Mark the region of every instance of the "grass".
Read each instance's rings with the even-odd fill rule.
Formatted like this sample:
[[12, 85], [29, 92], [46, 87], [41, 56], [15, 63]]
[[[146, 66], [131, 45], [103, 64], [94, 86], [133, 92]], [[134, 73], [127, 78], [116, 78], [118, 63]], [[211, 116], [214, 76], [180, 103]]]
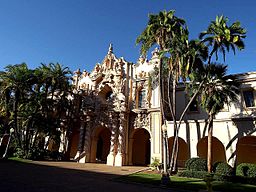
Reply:
[[[173, 176], [171, 176], [171, 183], [167, 187], [175, 189], [179, 189], [191, 191], [197, 191], [201, 189], [206, 190], [206, 184], [203, 179], [188, 178]], [[151, 185], [160, 186], [161, 182], [161, 176], [162, 175], [158, 174], [137, 173], [126, 176], [122, 176], [120, 179], [123, 181], [133, 182], [147, 184]], [[235, 183], [215, 181], [212, 182], [213, 188], [213, 190], [220, 191], [239, 192], [243, 191], [248, 192], [255, 192], [256, 190], [256, 186], [254, 185]]]
[[24, 159], [17, 157], [9, 157], [8, 160], [15, 161], [19, 162], [26, 163], [32, 162], [32, 160]]

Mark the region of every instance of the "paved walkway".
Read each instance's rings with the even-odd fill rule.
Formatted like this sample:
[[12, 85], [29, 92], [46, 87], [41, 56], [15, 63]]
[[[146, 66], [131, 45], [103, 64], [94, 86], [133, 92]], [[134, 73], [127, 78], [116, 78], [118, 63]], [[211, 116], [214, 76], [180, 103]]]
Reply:
[[35, 161], [34, 164], [50, 166], [68, 169], [78, 170], [94, 172], [99, 173], [103, 173], [110, 174], [114, 177], [115, 176], [127, 175], [133, 173], [143, 170], [148, 169], [148, 167], [138, 166], [125, 166], [119, 167], [109, 166], [105, 164], [95, 163], [86, 163], [66, 162], [53, 162], [39, 161]]
[[72, 162], [35, 162], [25, 163], [10, 161], [0, 161], [0, 191], [3, 192], [94, 192], [98, 191], [119, 192], [117, 191], [126, 192], [138, 192], [136, 191], [159, 192], [164, 190], [164, 189], [136, 184], [118, 182], [113, 179], [122, 175], [129, 174], [145, 168], [146, 167], [131, 167], [133, 166], [115, 167], [109, 166], [102, 164], [80, 164]]

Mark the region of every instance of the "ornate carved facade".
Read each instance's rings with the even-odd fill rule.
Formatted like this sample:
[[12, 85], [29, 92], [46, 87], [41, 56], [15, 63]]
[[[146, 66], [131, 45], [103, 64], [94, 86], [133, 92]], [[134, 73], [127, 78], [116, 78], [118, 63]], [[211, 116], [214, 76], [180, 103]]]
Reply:
[[[126, 165], [147, 165], [154, 158], [162, 159], [162, 141], [160, 121], [160, 101], [158, 91], [158, 82], [154, 76], [155, 69], [159, 66], [158, 49], [153, 50], [151, 59], [140, 57], [135, 65], [121, 58], [117, 58], [113, 52], [113, 48], [111, 44], [107, 54], [101, 63], [96, 64], [91, 73], [78, 71], [74, 72], [73, 78], [74, 92], [85, 98], [80, 106], [82, 112], [80, 120], [72, 132], [72, 139], [70, 143], [70, 156], [80, 162], [105, 162], [109, 165], [119, 166]], [[255, 118], [256, 110], [255, 105], [256, 95], [255, 91], [256, 83], [256, 72], [251, 73], [238, 75], [242, 83], [240, 103], [235, 103], [216, 116], [214, 123], [214, 143], [213, 145], [214, 161], [226, 161], [232, 164], [239, 152], [244, 153], [243, 142], [236, 152], [236, 147], [244, 136], [255, 134]], [[207, 115], [203, 110], [199, 109], [195, 111], [191, 109], [185, 117], [185, 121], [182, 124], [179, 135], [179, 144], [178, 165], [183, 166], [185, 161], [190, 157], [205, 157], [206, 153], [205, 138], [207, 133], [204, 129], [205, 121]], [[177, 92], [177, 115], [179, 115], [186, 102], [186, 93], [181, 88]], [[169, 120], [167, 129], [168, 135], [169, 149], [171, 152], [173, 140], [173, 124]], [[256, 154], [256, 149], [254, 147], [250, 153]], [[240, 162], [244, 161], [238, 158], [242, 155], [237, 157]], [[247, 126], [246, 132], [243, 125]], [[254, 159], [256, 162], [256, 155]]]
[[[150, 97], [153, 91], [148, 91], [148, 83], [149, 73], [158, 65], [158, 50], [154, 50], [152, 58], [149, 62], [145, 58], [140, 57], [136, 66], [124, 60], [124, 58], [118, 58], [114, 55], [112, 45], [110, 45], [108, 52], [101, 64], [96, 64], [91, 74], [86, 71], [80, 72], [80, 70], [75, 71], [73, 77], [74, 92], [78, 93], [85, 99], [81, 106], [84, 116], [81, 120], [79, 131], [74, 132], [80, 136], [73, 135], [72, 150], [78, 150], [74, 158], [80, 162], [92, 162], [101, 161], [105, 162], [109, 165], [121, 166], [127, 164], [145, 164], [150, 163], [150, 156], [145, 154], [150, 152], [150, 121], [151, 117], [148, 110], [151, 104]], [[144, 137], [145, 135], [149, 139], [142, 144], [141, 149], [136, 148], [143, 153], [138, 157], [131, 157], [134, 152], [132, 148], [134, 137]], [[144, 128], [147, 132], [141, 133], [137, 136], [136, 130]], [[156, 103], [155, 108], [156, 113], [159, 107]], [[74, 142], [78, 137], [80, 142]], [[158, 155], [160, 159], [160, 149]]]

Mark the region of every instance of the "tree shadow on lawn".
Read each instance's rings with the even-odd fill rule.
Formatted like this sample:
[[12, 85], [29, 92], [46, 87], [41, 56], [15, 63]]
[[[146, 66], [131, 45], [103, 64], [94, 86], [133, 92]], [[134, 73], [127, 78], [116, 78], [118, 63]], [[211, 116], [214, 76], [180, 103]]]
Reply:
[[[204, 180], [202, 179], [196, 179], [171, 176], [171, 183], [167, 186], [166, 187], [172, 190], [180, 190], [193, 191], [206, 190], [206, 184]], [[132, 174], [127, 176], [123, 176], [117, 179], [120, 179], [124, 181], [132, 182], [136, 182], [150, 185], [159, 186], [161, 185], [161, 175], [159, 174], [155, 174], [135, 173], [137, 174]], [[212, 182], [213, 190], [216, 191], [226, 191], [239, 192], [243, 191], [250, 192], [255, 192], [256, 190], [256, 186], [237, 183], [224, 182], [218, 181], [214, 181]]]
[[[119, 191], [126, 192], [146, 190], [150, 192], [150, 188], [143, 186], [134, 185], [120, 182], [114, 182], [113, 179], [121, 176], [120, 175], [114, 174], [102, 173], [85, 170], [80, 170], [67, 168], [48, 166], [30, 162], [22, 162], [7, 160], [0, 160], [0, 191], [7, 192], [43, 192], [47, 191], [62, 192], [74, 192], [103, 191]], [[158, 191], [156, 188], [154, 191]]]
[[[181, 190], [190, 191], [197, 191], [201, 189], [206, 189], [206, 187], [205, 182], [201, 179], [192, 179], [188, 180], [187, 178], [183, 178], [183, 180], [181, 180], [182, 178], [174, 177], [170, 177], [171, 179], [171, 181], [169, 185], [164, 187], [170, 189], [173, 191]], [[161, 174], [150, 174], [140, 173], [137, 173], [126, 176], [123, 176], [116, 179], [117, 180], [119, 180], [127, 182], [131, 182], [140, 183], [153, 186], [162, 186], [161, 183]]]

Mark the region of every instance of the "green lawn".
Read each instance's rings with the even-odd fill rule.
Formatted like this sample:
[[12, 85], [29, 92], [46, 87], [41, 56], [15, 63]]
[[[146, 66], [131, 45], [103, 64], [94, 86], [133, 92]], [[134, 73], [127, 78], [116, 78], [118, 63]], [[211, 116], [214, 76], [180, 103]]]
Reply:
[[32, 160], [24, 159], [16, 157], [9, 157], [8, 160], [20, 162], [27, 163], [32, 162]]
[[[186, 178], [181, 177], [171, 176], [171, 182], [169, 186], [166, 187], [181, 189], [192, 191], [197, 191], [200, 189], [206, 189], [206, 185], [204, 181], [202, 179]], [[252, 185], [236, 183], [222, 182], [218, 181], [214, 181], [213, 183], [212, 181], [213, 189], [213, 190], [220, 191], [239, 192], [243, 191], [248, 192], [255, 192], [256, 190], [256, 186]], [[119, 178], [123, 181], [133, 182], [140, 183], [148, 184], [158, 186], [160, 186], [161, 182], [161, 175], [159, 174], [135, 173], [137, 174], [133, 174]]]

